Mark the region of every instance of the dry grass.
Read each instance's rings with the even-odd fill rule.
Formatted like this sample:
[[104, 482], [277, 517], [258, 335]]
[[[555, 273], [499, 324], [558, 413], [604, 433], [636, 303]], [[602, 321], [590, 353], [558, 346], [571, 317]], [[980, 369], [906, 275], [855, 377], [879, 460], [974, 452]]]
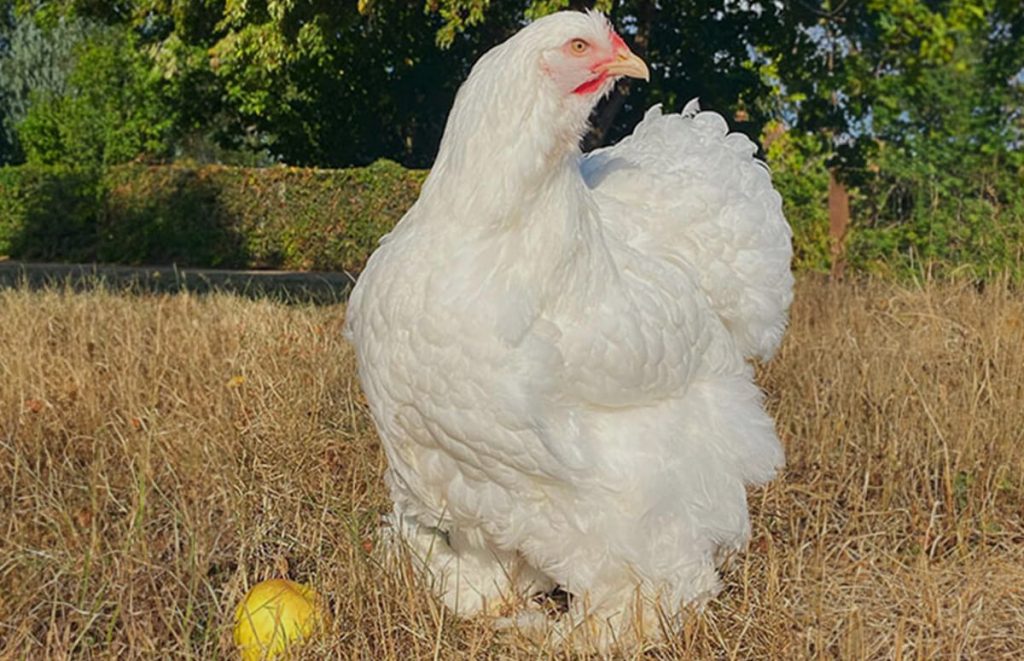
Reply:
[[[564, 650], [539, 648], [511, 634], [494, 634], [482, 623], [453, 622], [406, 574], [383, 571], [363, 549], [387, 503], [380, 478], [384, 463], [354, 376], [352, 353], [339, 334], [344, 308], [290, 306], [223, 296], [152, 296], [0, 290], [0, 655], [6, 658], [231, 658], [230, 619], [233, 607], [250, 583], [276, 574], [311, 582], [328, 596], [335, 616], [332, 634], [307, 651], [307, 655], [377, 659], [566, 657]], [[807, 279], [800, 283], [790, 334], [780, 355], [761, 375], [788, 451], [789, 467], [781, 480], [751, 494], [755, 533], [750, 548], [725, 575], [727, 590], [709, 608], [687, 618], [680, 638], [645, 652], [651, 658], [1024, 658], [1024, 302], [1004, 286], [984, 291], [944, 284], [913, 291], [876, 283], [834, 287]]]

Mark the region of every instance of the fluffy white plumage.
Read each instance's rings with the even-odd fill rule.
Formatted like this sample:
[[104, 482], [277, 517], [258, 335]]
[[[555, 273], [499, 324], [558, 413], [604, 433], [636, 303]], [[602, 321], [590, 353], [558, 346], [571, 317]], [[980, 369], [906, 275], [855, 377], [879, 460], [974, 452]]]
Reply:
[[414, 551], [446, 604], [467, 617], [558, 586], [575, 597], [559, 623], [564, 633], [595, 614], [597, 640], [628, 639], [643, 619], [647, 636], [659, 634], [655, 610], [670, 615], [720, 589], [716, 567], [726, 551], [742, 547], [750, 534], [744, 485], [769, 481], [783, 463], [783, 453], [746, 358], [771, 356], [782, 336], [792, 292], [790, 232], [766, 168], [752, 158], [756, 147], [743, 135], [729, 134], [724, 119], [690, 105], [681, 115], [652, 108], [629, 139], [584, 156], [577, 148], [592, 108], [623, 70], [637, 72], [635, 59], [600, 14], [564, 12], [540, 19], [482, 57], [458, 93], [436, 161], [419, 199], [371, 258], [350, 299], [347, 323], [362, 381], [389, 462], [387, 481], [395, 505], [390, 523]]

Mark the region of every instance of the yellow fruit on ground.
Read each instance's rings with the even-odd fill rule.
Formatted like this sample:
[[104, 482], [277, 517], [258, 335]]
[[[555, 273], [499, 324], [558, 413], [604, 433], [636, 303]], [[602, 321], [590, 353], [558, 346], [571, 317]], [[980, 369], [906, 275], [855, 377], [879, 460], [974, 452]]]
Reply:
[[326, 623], [319, 596], [308, 586], [282, 579], [270, 579], [253, 586], [237, 608], [235, 614], [234, 641], [240, 650], [243, 661], [255, 661], [274, 658], [290, 646], [310, 637]]

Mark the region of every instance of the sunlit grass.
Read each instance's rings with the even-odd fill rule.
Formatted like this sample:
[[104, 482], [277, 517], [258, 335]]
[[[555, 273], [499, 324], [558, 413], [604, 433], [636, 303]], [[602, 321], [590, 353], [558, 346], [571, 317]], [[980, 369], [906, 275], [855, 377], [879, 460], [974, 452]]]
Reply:
[[[341, 336], [344, 307], [307, 307], [221, 296], [136, 296], [117, 293], [4, 290], [0, 303], [0, 658], [221, 658], [233, 656], [230, 633], [233, 608], [251, 583], [277, 575], [311, 583], [331, 601], [332, 634], [307, 648], [308, 656], [403, 660], [423, 657], [528, 658], [571, 655], [473, 622], [454, 621], [406, 571], [384, 570], [367, 550], [387, 498], [380, 478], [385, 464], [355, 377], [352, 353]], [[750, 549], [725, 572], [726, 591], [701, 613], [688, 616], [677, 639], [646, 651], [651, 658], [1008, 658], [1024, 655], [1024, 304], [1009, 288], [930, 285], [916, 291], [878, 283], [838, 285], [801, 281], [785, 346], [760, 376], [788, 453], [788, 468], [778, 482], [750, 493], [754, 530]]]

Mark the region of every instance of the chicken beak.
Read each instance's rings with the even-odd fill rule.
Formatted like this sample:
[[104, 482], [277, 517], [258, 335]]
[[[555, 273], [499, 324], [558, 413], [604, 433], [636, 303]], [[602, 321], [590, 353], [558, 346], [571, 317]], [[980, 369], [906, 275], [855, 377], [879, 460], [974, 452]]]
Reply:
[[601, 67], [601, 70], [615, 76], [628, 76], [642, 79], [646, 81], [650, 81], [650, 74], [647, 64], [639, 57], [627, 49], [623, 49], [618, 51], [614, 59]]

